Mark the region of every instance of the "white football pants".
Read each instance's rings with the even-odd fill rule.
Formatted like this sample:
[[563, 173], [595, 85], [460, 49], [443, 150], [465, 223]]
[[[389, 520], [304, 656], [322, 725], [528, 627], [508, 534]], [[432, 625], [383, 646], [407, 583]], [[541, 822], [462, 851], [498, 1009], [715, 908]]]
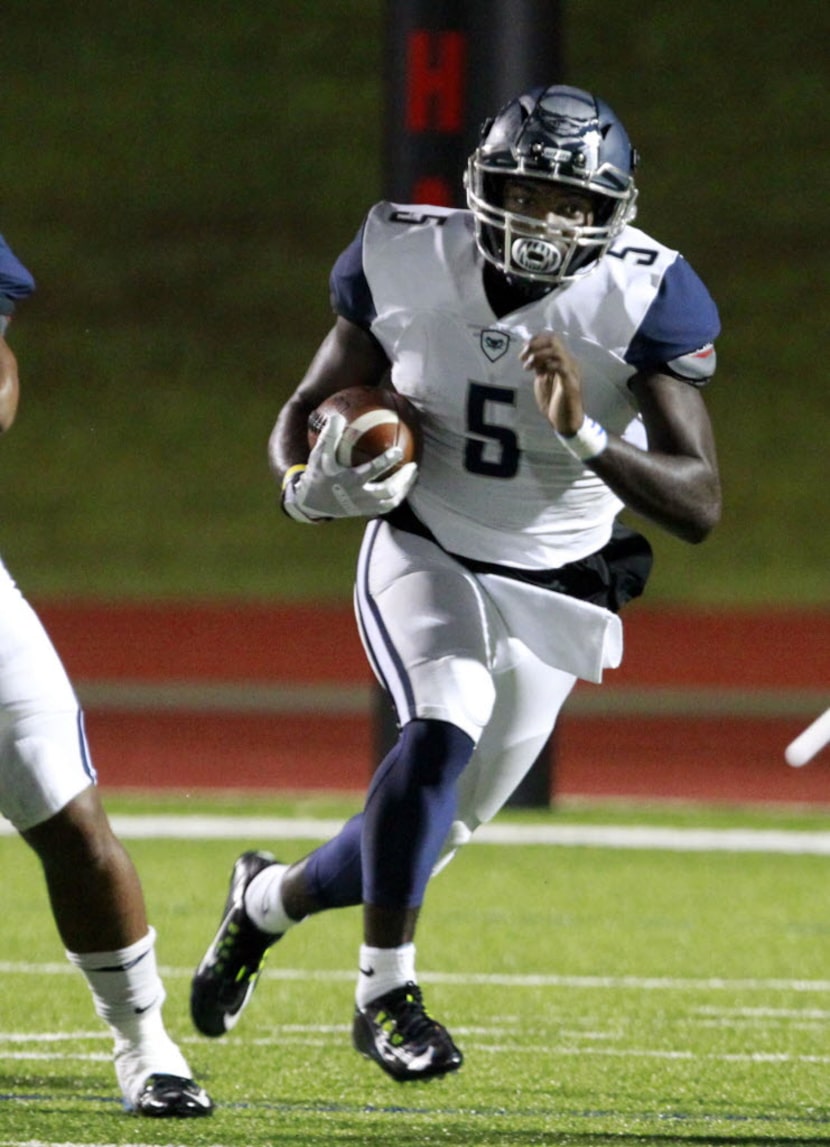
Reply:
[[73, 689], [59, 657], [34, 610], [27, 603], [4, 566], [0, 562], [0, 812], [20, 831], [28, 830], [54, 815], [96, 779], [84, 734], [82, 714]]
[[[458, 819], [445, 848], [450, 850], [466, 841], [478, 825], [490, 821], [525, 776], [550, 735], [561, 708], [576, 680], [575, 675], [540, 659], [517, 634], [511, 632], [481, 580], [429, 540], [391, 527], [380, 520], [368, 525], [360, 552], [354, 602], [362, 640], [372, 668], [392, 699], [400, 726], [417, 717], [449, 721], [464, 730], [476, 744], [475, 752], [459, 783]], [[508, 589], [519, 605], [527, 588], [522, 582], [510, 581]], [[534, 592], [530, 624], [543, 626]]]

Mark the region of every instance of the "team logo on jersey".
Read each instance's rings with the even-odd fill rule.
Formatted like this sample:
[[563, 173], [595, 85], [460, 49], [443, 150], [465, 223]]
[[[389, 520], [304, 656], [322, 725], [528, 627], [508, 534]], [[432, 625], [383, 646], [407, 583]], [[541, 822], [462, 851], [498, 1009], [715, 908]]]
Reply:
[[510, 342], [510, 337], [507, 333], [493, 329], [483, 329], [480, 336], [480, 343], [482, 351], [491, 362], [495, 362], [507, 353]]

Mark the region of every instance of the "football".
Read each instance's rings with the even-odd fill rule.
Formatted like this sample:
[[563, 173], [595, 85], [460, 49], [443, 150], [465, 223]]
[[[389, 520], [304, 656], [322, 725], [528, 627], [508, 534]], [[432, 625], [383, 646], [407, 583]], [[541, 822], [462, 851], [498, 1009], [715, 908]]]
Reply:
[[346, 426], [337, 447], [336, 460], [342, 466], [355, 467], [372, 460], [394, 445], [400, 446], [403, 452], [402, 460], [385, 473], [391, 474], [408, 462], [419, 461], [421, 452], [421, 436], [418, 412], [412, 403], [394, 390], [364, 386], [354, 386], [339, 391], [323, 401], [310, 415], [308, 423], [309, 446], [313, 447], [329, 415], [335, 412], [341, 414], [346, 421]]

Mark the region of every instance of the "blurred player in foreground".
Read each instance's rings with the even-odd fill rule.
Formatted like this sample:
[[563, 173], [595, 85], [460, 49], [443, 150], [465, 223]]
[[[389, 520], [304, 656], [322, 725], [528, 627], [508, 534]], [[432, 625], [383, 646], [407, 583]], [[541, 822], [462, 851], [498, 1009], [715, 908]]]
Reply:
[[785, 758], [792, 767], [802, 767], [810, 761], [830, 743], [830, 707], [818, 717], [797, 737], [785, 748]]
[[[193, 1081], [186, 1061], [165, 1030], [161, 1011], [165, 993], [156, 967], [154, 931], [148, 926], [140, 880], [126, 851], [114, 835], [98, 795], [78, 703], [61, 662], [42, 625], [0, 561], [0, 810], [36, 853], [42, 865], [56, 925], [70, 961], [85, 974], [98, 1015], [109, 1024], [114, 1035], [115, 1070], [127, 1110], [151, 1117], [190, 1117], [210, 1114], [213, 1104], [204, 1090]], [[8, 430], [15, 418], [19, 394], [17, 361], [4, 336], [16, 301], [34, 290], [32, 278], [0, 236], [0, 432]]]
[[[714, 372], [718, 313], [704, 285], [682, 256], [634, 227], [636, 154], [620, 121], [604, 102], [578, 89], [556, 86], [517, 97], [484, 126], [466, 176], [467, 210], [381, 203], [371, 208], [356, 239], [336, 261], [330, 282], [336, 321], [274, 427], [269, 452], [287, 515], [307, 525], [355, 514], [369, 518], [358, 562], [354, 604], [367, 657], [396, 708], [400, 737], [373, 777], [364, 808], [336, 837], [290, 867], [254, 851], [236, 861], [221, 927], [194, 976], [190, 1004], [197, 1029], [215, 1037], [232, 1026], [251, 995], [266, 949], [303, 916], [341, 906], [364, 905], [364, 941], [358, 961], [353, 1043], [397, 1080], [416, 1080], [456, 1070], [463, 1057], [447, 1030], [427, 1014], [416, 978], [414, 936], [429, 876], [502, 806], [537, 758], [577, 677], [597, 682], [623, 655], [619, 607], [642, 591], [652, 560], [646, 539], [615, 522], [623, 506], [691, 544], [703, 541], [719, 520], [721, 497], [713, 434], [700, 390]], [[422, 461], [382, 477], [394, 454], [350, 471], [338, 466], [334, 455], [343, 422], [332, 416], [309, 454], [307, 418], [324, 397], [348, 385], [383, 385], [390, 382], [420, 410], [424, 442]], [[320, 545], [340, 544], [330, 525], [320, 525]]]

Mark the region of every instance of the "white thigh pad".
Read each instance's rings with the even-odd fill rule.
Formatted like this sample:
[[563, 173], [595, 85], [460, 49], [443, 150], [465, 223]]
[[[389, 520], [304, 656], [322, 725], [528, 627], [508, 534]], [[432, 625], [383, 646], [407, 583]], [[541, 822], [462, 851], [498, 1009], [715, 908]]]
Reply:
[[58, 655], [34, 610], [28, 604], [0, 563], [0, 811], [22, 832], [53, 816], [96, 778], [90, 761], [78, 702]]
[[34, 827], [57, 813], [95, 780], [86, 745], [80, 711], [36, 714], [16, 722], [11, 730], [5, 727], [0, 742], [0, 812], [21, 832]]
[[383, 525], [370, 527], [362, 550], [356, 590], [356, 606], [363, 645], [378, 678], [388, 690], [402, 724], [415, 717], [445, 720], [463, 729], [476, 742], [490, 718], [496, 694], [490, 673], [500, 619], [471, 575], [432, 543]]
[[413, 696], [411, 717], [440, 720], [454, 724], [468, 734], [473, 741], [477, 742], [490, 717], [495, 697], [495, 689], [488, 669], [481, 662], [456, 656], [449, 656], [438, 660], [414, 665], [409, 672]]

